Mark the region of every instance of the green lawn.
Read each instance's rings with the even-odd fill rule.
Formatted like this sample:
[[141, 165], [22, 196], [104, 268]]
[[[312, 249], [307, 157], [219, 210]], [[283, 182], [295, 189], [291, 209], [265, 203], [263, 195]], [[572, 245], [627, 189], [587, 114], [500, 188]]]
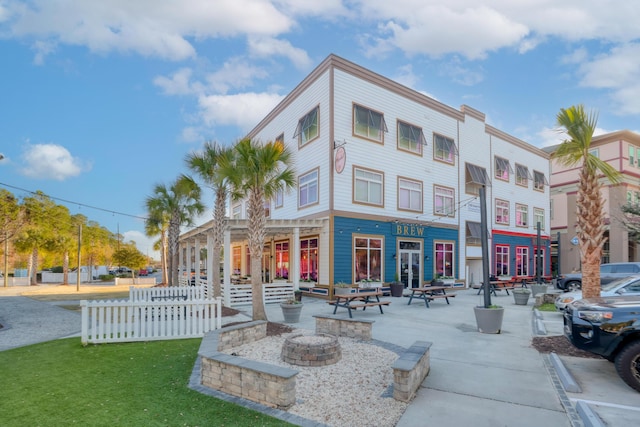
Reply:
[[69, 338], [0, 352], [0, 418], [2, 426], [137, 426], [282, 426], [290, 424], [248, 409], [192, 391], [187, 386], [201, 340], [197, 339], [117, 344], [107, 344], [82, 347], [79, 338]]

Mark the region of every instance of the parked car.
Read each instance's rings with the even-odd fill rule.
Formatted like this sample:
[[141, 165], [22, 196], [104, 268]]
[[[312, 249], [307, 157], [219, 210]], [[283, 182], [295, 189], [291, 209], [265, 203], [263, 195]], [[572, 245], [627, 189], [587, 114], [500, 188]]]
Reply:
[[610, 361], [614, 362], [617, 373], [625, 383], [640, 392], [640, 318], [638, 314], [640, 310], [640, 296], [613, 296], [578, 300], [566, 306], [563, 318], [565, 336], [578, 348], [600, 355]]
[[[601, 291], [601, 297], [606, 297], [620, 295], [640, 295], [640, 274], [620, 279], [615, 280], [602, 286]], [[555, 300], [555, 305], [557, 309], [561, 311], [565, 309], [566, 306], [574, 301], [582, 299], [582, 291], [574, 291], [558, 295]]]
[[[619, 278], [624, 278], [636, 274], [640, 274], [640, 262], [625, 262], [621, 263], [613, 263], [601, 264], [600, 269], [600, 274], [601, 286]], [[575, 291], [581, 289], [582, 281], [582, 273], [571, 273], [571, 274], [560, 275], [556, 283], [557, 288], [566, 291]]]
[[149, 274], [147, 269], [143, 269], [145, 268], [138, 270], [138, 276], [147, 276]]

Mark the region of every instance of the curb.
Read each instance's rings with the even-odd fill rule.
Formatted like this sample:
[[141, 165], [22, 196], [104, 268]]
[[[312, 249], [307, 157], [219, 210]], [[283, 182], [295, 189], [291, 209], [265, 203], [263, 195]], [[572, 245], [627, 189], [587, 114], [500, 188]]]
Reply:
[[550, 354], [550, 360], [553, 367], [556, 371], [564, 389], [569, 392], [576, 393], [582, 393], [582, 389], [574, 378], [564, 365], [562, 361], [556, 353], [552, 352]]
[[583, 422], [585, 427], [605, 427], [605, 425], [596, 413], [592, 409], [590, 405], [583, 401], [578, 401], [576, 405], [576, 409]]

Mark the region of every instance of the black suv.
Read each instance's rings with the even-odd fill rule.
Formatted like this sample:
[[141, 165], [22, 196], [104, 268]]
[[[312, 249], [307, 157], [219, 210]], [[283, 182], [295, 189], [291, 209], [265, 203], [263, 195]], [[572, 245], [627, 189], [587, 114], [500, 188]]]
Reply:
[[[613, 263], [601, 264], [600, 269], [600, 274], [601, 286], [619, 278], [624, 278], [636, 274], [640, 274], [640, 262], [623, 262], [619, 263]], [[556, 283], [557, 288], [567, 291], [575, 291], [581, 289], [582, 275], [581, 273], [569, 273], [559, 277]]]
[[576, 301], [566, 306], [564, 316], [564, 334], [576, 347], [602, 356], [608, 360], [614, 362], [618, 375], [631, 387], [640, 392], [640, 298], [636, 296], [616, 296], [585, 299]]

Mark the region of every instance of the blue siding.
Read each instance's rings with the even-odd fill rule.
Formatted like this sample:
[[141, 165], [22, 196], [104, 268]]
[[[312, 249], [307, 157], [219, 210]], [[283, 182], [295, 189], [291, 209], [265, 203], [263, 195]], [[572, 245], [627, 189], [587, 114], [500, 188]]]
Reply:
[[[340, 217], [335, 216], [334, 221], [334, 244], [333, 253], [334, 257], [332, 261], [334, 265], [334, 282], [340, 282], [353, 283], [353, 235], [372, 235], [381, 236], [384, 240], [383, 254], [384, 260], [384, 282], [390, 282], [394, 280], [396, 260], [392, 259], [396, 252], [396, 241], [402, 238], [392, 233], [395, 223]], [[433, 248], [434, 240], [442, 240], [453, 241], [455, 245], [454, 251], [456, 258], [455, 265], [460, 268], [458, 256], [458, 231], [454, 229], [425, 226], [425, 232], [422, 238], [423, 242], [424, 254], [429, 256], [429, 260], [424, 262], [423, 269], [424, 275], [423, 280], [430, 280], [433, 276]], [[417, 238], [413, 235], [412, 239]]]
[[[515, 255], [516, 251], [516, 247], [520, 247], [524, 246], [529, 248], [529, 254], [530, 258], [529, 263], [529, 271], [531, 276], [535, 276], [535, 259], [531, 259], [534, 257], [535, 237], [513, 236], [498, 234], [493, 234], [493, 241], [492, 254], [495, 254], [495, 245], [508, 245], [510, 249], [509, 271], [514, 275], [516, 270]], [[544, 269], [543, 276], [551, 276], [550, 250], [549, 239], [541, 238], [541, 245], [545, 250]], [[494, 265], [490, 265], [490, 270], [493, 274], [494, 270]]]

